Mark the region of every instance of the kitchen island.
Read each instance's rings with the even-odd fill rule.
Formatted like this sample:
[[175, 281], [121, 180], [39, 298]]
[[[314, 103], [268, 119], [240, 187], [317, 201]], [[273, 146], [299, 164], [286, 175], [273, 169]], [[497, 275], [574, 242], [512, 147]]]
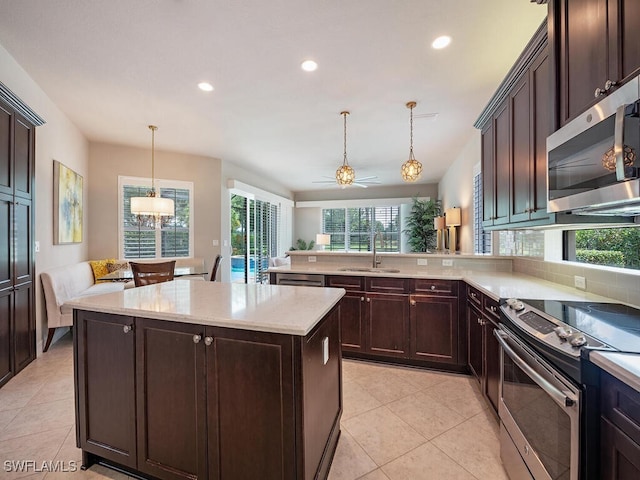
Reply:
[[147, 477], [164, 479], [197, 478], [236, 479], [301, 479], [326, 478], [338, 439], [342, 404], [339, 322], [339, 302], [345, 291], [341, 289], [317, 289], [179, 280], [76, 300], [70, 304], [74, 309], [74, 343], [77, 443], [83, 452], [83, 469], [97, 462]]

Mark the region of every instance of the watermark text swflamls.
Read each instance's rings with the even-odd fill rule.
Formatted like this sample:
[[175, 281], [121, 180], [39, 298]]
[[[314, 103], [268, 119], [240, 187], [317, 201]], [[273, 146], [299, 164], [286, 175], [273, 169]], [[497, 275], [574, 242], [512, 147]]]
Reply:
[[31, 473], [50, 472], [76, 472], [78, 469], [78, 462], [74, 461], [65, 461], [61, 460], [53, 461], [43, 460], [45, 461], [27, 460], [5, 460], [3, 466], [5, 472], [16, 472], [23, 473], [27, 472]]

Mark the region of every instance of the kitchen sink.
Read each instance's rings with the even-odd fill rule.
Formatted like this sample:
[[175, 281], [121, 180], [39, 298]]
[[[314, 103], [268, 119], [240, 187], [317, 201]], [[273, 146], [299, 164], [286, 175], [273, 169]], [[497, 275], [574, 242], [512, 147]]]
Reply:
[[337, 269], [340, 271], [349, 272], [360, 272], [381, 273], [399, 273], [400, 271], [399, 269], [387, 268], [360, 267], [359, 267], [345, 267]]

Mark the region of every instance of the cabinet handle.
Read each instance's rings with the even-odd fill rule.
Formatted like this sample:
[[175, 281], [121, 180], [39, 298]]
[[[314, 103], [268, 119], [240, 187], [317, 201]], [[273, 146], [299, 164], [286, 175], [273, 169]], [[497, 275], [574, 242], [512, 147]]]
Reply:
[[490, 306], [490, 310], [494, 313], [496, 313], [497, 310], [495, 306]]
[[613, 81], [609, 79], [609, 80], [606, 81], [604, 90], [607, 92], [611, 90], [611, 88], [617, 85], [617, 82]]
[[413, 306], [417, 305], [416, 304], [416, 300], [412, 299], [410, 301], [410, 305]]
[[210, 346], [213, 342], [213, 337], [209, 336], [207, 336], [206, 338], [205, 336], [204, 342], [206, 346]]
[[202, 336], [198, 334], [194, 335], [193, 336], [193, 341], [196, 345], [197, 344], [202, 340]]
[[366, 298], [362, 297], [360, 298], [361, 302], [365, 300], [365, 299]]
[[606, 90], [599, 87], [597, 88], [596, 88], [594, 93], [594, 97], [597, 98], [601, 96], [606, 94]]
[[128, 333], [133, 330], [133, 326], [131, 325], [124, 325], [123, 327], [123, 331], [124, 333]]
[[366, 302], [370, 303], [368, 302], [370, 302], [370, 298], [366, 298]]
[[475, 299], [476, 297], [477, 299], [477, 296], [475, 292], [471, 292], [471, 297]]
[[432, 291], [436, 290], [436, 286], [434, 285], [432, 285], [431, 288]]
[[482, 325], [482, 322], [481, 318], [477, 318], [477, 323], [480, 325]]

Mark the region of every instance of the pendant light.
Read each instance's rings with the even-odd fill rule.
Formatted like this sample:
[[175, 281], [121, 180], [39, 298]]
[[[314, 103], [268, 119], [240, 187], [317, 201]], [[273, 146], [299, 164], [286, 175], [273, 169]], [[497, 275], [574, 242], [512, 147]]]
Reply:
[[336, 180], [338, 185], [345, 186], [353, 184], [355, 177], [355, 171], [352, 167], [348, 165], [347, 156], [346, 144], [347, 140], [346, 125], [346, 117], [351, 113], [347, 111], [343, 111], [340, 113], [344, 119], [344, 147], [343, 162], [342, 166], [337, 169], [336, 174]]
[[411, 182], [418, 180], [422, 171], [422, 164], [415, 159], [413, 149], [413, 109], [416, 105], [416, 101], [411, 101], [406, 104], [406, 107], [410, 109], [410, 148], [409, 159], [401, 166], [401, 174], [404, 181]]
[[131, 213], [138, 215], [138, 218], [141, 223], [148, 223], [152, 222], [155, 224], [159, 223], [162, 217], [174, 216], [174, 203], [172, 199], [156, 196], [154, 172], [155, 131], [159, 128], [153, 124], [148, 126], [152, 133], [151, 162], [151, 188], [147, 193], [145, 197], [131, 197]]

